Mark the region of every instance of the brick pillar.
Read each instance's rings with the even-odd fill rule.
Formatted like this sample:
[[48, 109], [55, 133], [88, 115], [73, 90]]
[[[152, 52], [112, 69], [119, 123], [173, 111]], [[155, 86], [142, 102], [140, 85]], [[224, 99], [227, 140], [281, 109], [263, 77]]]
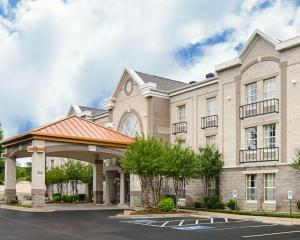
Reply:
[[93, 166], [93, 202], [96, 204], [103, 204], [103, 161], [101, 160], [96, 160]]

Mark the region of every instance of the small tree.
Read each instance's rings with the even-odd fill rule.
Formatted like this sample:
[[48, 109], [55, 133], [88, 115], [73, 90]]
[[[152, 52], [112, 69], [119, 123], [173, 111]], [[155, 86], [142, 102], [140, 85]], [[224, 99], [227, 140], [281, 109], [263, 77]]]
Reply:
[[92, 196], [93, 174], [93, 166], [90, 164], [87, 165], [84, 165], [82, 171], [82, 175], [80, 181], [86, 185], [86, 194], [89, 200]]
[[199, 162], [194, 151], [189, 147], [182, 146], [177, 142], [173, 145], [169, 145], [165, 148], [164, 157], [165, 161], [164, 170], [164, 175], [172, 179], [173, 181], [174, 189], [176, 197], [176, 210], [178, 207], [178, 203], [180, 187], [180, 184], [186, 184], [189, 179], [193, 178], [197, 178], [199, 175]]
[[153, 195], [154, 204], [157, 205], [158, 203], [161, 189], [162, 177], [163, 152], [163, 142], [157, 140], [153, 137], [146, 138], [143, 136], [139, 136], [141, 137], [136, 137], [134, 142], [128, 147], [122, 159], [121, 164], [122, 168], [126, 171], [136, 175], [139, 177], [141, 186], [141, 202], [143, 207], [146, 201], [146, 197], [145, 195], [146, 189], [150, 184]]
[[207, 197], [209, 194], [208, 184], [210, 180], [218, 178], [224, 164], [222, 160], [222, 155], [214, 145], [205, 145], [204, 147], [200, 147], [198, 156], [200, 165], [200, 175], [204, 182], [205, 193]]
[[67, 181], [71, 183], [73, 195], [77, 195], [78, 193], [78, 182], [81, 180], [83, 172], [83, 166], [84, 166], [82, 162], [74, 160], [70, 160], [70, 158], [64, 166], [64, 170], [66, 177]]
[[293, 160], [294, 160], [293, 164], [291, 165], [292, 167], [300, 172], [300, 148], [297, 148], [295, 152], [295, 155]]
[[64, 169], [65, 168], [60, 167], [56, 167], [51, 169], [50, 169], [46, 171], [46, 176], [45, 180], [46, 182], [46, 186], [55, 185], [56, 185], [58, 193], [61, 194], [63, 193], [63, 186], [64, 184], [67, 180], [66, 175]]

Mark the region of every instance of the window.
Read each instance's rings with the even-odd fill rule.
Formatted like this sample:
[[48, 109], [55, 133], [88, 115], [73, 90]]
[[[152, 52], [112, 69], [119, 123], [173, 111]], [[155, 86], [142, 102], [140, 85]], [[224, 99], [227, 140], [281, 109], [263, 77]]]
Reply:
[[185, 105], [181, 105], [177, 107], [178, 113], [178, 121], [180, 122], [184, 122], [186, 121], [185, 110]]
[[124, 134], [130, 136], [130, 137], [134, 137], [140, 135], [141, 131], [141, 127], [138, 119], [135, 115], [130, 113], [124, 120], [122, 123], [120, 131]]
[[276, 86], [275, 87], [276, 79], [274, 78], [266, 80], [264, 82], [264, 99], [266, 100], [275, 98], [276, 94], [275, 92]]
[[249, 104], [256, 103], [257, 99], [257, 84], [255, 83], [251, 84], [246, 85], [246, 103]]
[[210, 135], [212, 136], [207, 136], [206, 139], [206, 144], [209, 145], [216, 145], [216, 135]]
[[54, 159], [51, 159], [51, 168], [54, 168]]
[[264, 177], [264, 200], [267, 201], [275, 201], [275, 188], [276, 190], [275, 183], [275, 174], [265, 174]]
[[276, 146], [276, 124], [269, 124], [264, 126], [264, 147], [267, 148], [275, 148]]
[[246, 131], [246, 141], [247, 149], [251, 149], [250, 150], [258, 148], [257, 147], [257, 128], [255, 127], [250, 127], [252, 128], [247, 128]]
[[179, 195], [178, 193], [179, 197], [180, 198], [186, 198], [186, 186], [185, 181], [183, 181], [179, 183]]
[[179, 145], [179, 146], [184, 147], [186, 144], [186, 140], [181, 138], [179, 139], [177, 139], [177, 141]]
[[248, 174], [250, 175], [246, 175], [246, 196], [248, 201], [256, 201], [257, 199], [257, 175], [255, 174]]
[[214, 97], [215, 98], [211, 98], [207, 99], [207, 116], [216, 115], [216, 98]]

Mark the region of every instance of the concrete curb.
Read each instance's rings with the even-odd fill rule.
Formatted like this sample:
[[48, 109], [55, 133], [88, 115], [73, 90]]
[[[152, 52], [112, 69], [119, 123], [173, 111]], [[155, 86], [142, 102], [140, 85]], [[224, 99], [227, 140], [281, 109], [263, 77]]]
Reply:
[[125, 219], [133, 219], [150, 218], [172, 218], [185, 217], [189, 217], [192, 215], [189, 213], [184, 213], [180, 214], [157, 214], [139, 215], [135, 215], [119, 214], [115, 216], [111, 216], [110, 218]]
[[259, 216], [252, 216], [233, 214], [220, 213], [208, 212], [193, 212], [195, 213], [190, 215], [193, 217], [210, 218], [214, 218], [218, 217], [223, 218], [227, 218], [243, 220], [248, 221], [257, 221], [270, 224], [290, 225], [300, 225], [300, 219], [290, 218], [269, 217]]
[[2, 209], [11, 210], [24, 212], [41, 213], [51, 212], [55, 212], [55, 210], [44, 209], [40, 208], [28, 208], [24, 207], [12, 206], [6, 206], [5, 205], [1, 206]]

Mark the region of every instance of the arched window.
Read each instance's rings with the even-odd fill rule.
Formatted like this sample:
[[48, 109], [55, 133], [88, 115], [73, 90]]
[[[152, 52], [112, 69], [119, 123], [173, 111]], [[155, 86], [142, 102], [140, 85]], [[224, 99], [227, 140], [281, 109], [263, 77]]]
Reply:
[[120, 130], [122, 133], [131, 137], [134, 137], [140, 134], [141, 132], [141, 127], [138, 118], [133, 114], [128, 114], [123, 121], [121, 126]]

